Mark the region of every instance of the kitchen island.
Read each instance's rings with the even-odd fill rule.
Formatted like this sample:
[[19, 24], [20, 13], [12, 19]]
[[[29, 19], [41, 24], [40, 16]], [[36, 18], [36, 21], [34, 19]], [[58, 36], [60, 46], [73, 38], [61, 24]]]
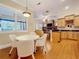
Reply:
[[79, 40], [79, 30], [78, 29], [70, 30], [66, 30], [62, 29], [64, 30], [54, 30], [53, 29], [52, 34], [49, 35], [53, 38], [50, 40], [54, 42], [53, 43], [61, 42], [63, 40], [75, 40], [73, 41]]

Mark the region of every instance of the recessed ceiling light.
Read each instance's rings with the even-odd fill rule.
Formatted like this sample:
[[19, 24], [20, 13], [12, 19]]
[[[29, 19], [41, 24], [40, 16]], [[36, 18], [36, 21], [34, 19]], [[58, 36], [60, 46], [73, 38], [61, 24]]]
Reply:
[[67, 6], [66, 5], [65, 10], [67, 10], [71, 7]]
[[61, 0], [63, 2], [66, 0]]
[[41, 3], [42, 2], [38, 2], [37, 5], [40, 5]]
[[44, 12], [49, 13], [49, 11], [47, 10]]

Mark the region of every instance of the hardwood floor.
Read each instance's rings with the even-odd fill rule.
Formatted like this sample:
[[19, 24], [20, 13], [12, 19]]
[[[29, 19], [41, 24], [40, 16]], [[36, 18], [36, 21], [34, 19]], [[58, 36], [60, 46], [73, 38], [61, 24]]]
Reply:
[[[51, 59], [53, 58], [54, 59], [79, 59], [78, 54], [79, 56], [79, 52], [78, 45], [77, 46], [78, 42], [77, 41], [67, 40], [63, 40], [58, 44], [54, 44], [52, 45], [52, 49], [50, 51], [47, 55], [48, 58]], [[49, 58], [49, 57], [50, 57], [51, 58]]]
[[[47, 54], [44, 55], [41, 50], [41, 49], [38, 48], [38, 49], [35, 55], [35, 59], [79, 59], [79, 42], [78, 41], [68, 40], [63, 40], [59, 43], [57, 43], [47, 42]], [[10, 49], [11, 48], [7, 48], [7, 49], [0, 50], [0, 59], [17, 59], [16, 55], [15, 54], [17, 53], [15, 51], [17, 50], [15, 50], [13, 54], [13, 55], [15, 55], [10, 57], [8, 54], [8, 53]], [[31, 56], [27, 57], [29, 58], [21, 58], [24, 59], [31, 59]]]

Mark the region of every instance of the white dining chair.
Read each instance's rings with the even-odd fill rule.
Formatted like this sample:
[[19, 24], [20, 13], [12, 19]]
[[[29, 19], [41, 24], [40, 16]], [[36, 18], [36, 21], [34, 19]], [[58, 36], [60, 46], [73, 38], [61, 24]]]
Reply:
[[36, 40], [36, 47], [41, 47], [42, 48], [44, 55], [46, 52], [46, 44], [47, 34], [43, 34], [43, 36]]
[[10, 55], [14, 47], [16, 47], [16, 35], [14, 34], [10, 34], [9, 37], [11, 41], [11, 49], [9, 53]]
[[[35, 33], [37, 32], [30, 32], [30, 36], [31, 34], [32, 36], [33, 40], [34, 39], [34, 52], [36, 52], [36, 41], [39, 37], [40, 36]], [[37, 37], [36, 39], [34, 38], [33, 39], [33, 37]]]
[[35, 59], [33, 52], [34, 54], [34, 40], [21, 40], [23, 41], [18, 41], [17, 46], [18, 59], [21, 59], [21, 57], [27, 57], [31, 55], [32, 55], [32, 58]]
[[38, 35], [34, 32], [30, 32], [30, 35], [34, 35], [36, 36]]

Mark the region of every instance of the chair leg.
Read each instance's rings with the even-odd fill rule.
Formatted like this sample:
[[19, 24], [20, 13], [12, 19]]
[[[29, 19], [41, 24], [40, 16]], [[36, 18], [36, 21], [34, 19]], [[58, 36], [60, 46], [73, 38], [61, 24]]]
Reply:
[[17, 58], [20, 59], [20, 57]]
[[34, 54], [32, 54], [32, 58], [35, 59]]
[[11, 49], [9, 53], [10, 56], [13, 50], [13, 47], [11, 47]]
[[46, 47], [44, 45], [43, 50], [43, 54], [46, 54]]
[[36, 53], [36, 48], [35, 46], [34, 52]]

